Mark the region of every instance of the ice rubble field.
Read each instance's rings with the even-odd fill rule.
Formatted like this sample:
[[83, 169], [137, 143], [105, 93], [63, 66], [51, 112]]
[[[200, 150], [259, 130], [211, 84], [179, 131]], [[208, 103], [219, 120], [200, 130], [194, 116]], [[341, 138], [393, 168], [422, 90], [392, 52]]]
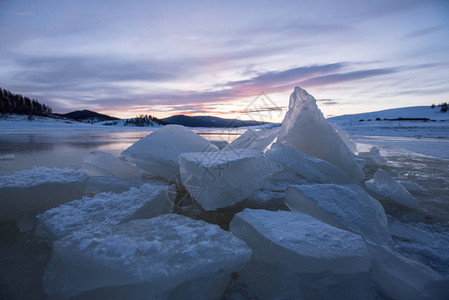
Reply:
[[[280, 128], [261, 130], [250, 129], [230, 144], [210, 142], [182, 126], [171, 125], [160, 128], [126, 149], [120, 157], [97, 151], [88, 154], [79, 170], [36, 167], [0, 177], [0, 217], [2, 236], [0, 283], [0, 298], [53, 299], [447, 299], [449, 292], [449, 214], [447, 175], [448, 162], [410, 152], [406, 154], [354, 143], [341, 128], [326, 121], [311, 95], [297, 86], [290, 98], [289, 110]], [[19, 275], [4, 273], [17, 268]]]

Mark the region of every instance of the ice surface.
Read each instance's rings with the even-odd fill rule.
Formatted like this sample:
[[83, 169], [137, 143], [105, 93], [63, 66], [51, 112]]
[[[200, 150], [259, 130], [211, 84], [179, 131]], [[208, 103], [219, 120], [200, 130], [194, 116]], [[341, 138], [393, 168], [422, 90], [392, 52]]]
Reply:
[[43, 211], [74, 199], [81, 198], [85, 190], [87, 179], [87, 175], [72, 169], [54, 169], [43, 167], [35, 167], [30, 169], [19, 171], [9, 175], [0, 176], [0, 222], [14, 221], [22, 217], [28, 218], [28, 215], [34, 215], [36, 212]]
[[206, 210], [211, 210], [232, 205], [244, 199], [263, 186], [268, 179], [276, 172], [281, 170], [281, 166], [277, 163], [266, 157], [260, 151], [244, 149], [238, 152], [231, 150], [216, 152], [206, 152], [188, 153], [180, 155], [180, 169], [182, 182], [186, 189], [195, 200]]
[[[175, 290], [178, 295], [182, 295], [182, 289], [187, 289], [191, 293], [196, 291], [196, 297], [200, 297], [205, 290], [200, 288], [196, 289], [189, 288], [189, 283], [202, 278], [206, 280], [216, 279], [220, 280], [241, 268], [251, 258], [251, 250], [239, 239], [215, 225], [174, 214], [166, 214], [151, 219], [137, 220], [111, 227], [107, 227], [81, 235], [71, 235], [54, 243], [53, 256], [47, 268], [44, 280], [45, 291], [50, 295], [61, 295], [67, 298], [84, 292], [102, 288], [102, 295], [107, 294], [107, 289], [111, 287], [111, 293], [116, 288], [120, 290], [127, 289], [131, 298], [144, 299], [153, 299]], [[138, 295], [140, 290], [146, 294]], [[225, 290], [221, 286], [220, 293]], [[214, 294], [214, 298], [222, 296]], [[189, 299], [195, 299], [193, 294]]]
[[91, 176], [105, 176], [129, 179], [141, 178], [141, 171], [127, 163], [127, 162], [108, 153], [103, 152], [99, 151], [93, 151], [86, 155], [83, 162], [82, 166], [81, 171]]
[[345, 131], [340, 127], [336, 124], [335, 123], [331, 124], [334, 129], [340, 136], [348, 148], [355, 154], [358, 152], [357, 145], [354, 141], [353, 142], [346, 131]]
[[294, 91], [290, 96], [289, 109], [282, 123], [277, 141], [288, 145], [299, 151], [322, 159], [334, 164], [342, 169], [350, 176], [360, 181], [364, 179], [364, 175], [354, 158], [353, 154], [340, 136], [335, 130], [324, 118], [316, 103], [316, 100], [303, 89], [296, 87]]
[[140, 140], [121, 153], [126, 159], [136, 164], [140, 168], [171, 181], [179, 173], [179, 155], [183, 153], [192, 152], [203, 152], [218, 151], [218, 148], [202, 137], [180, 125], [168, 125], [153, 132], [144, 138]]
[[352, 233], [331, 226], [303, 213], [297, 212], [257, 210], [246, 209], [242, 212], [237, 213], [231, 223], [231, 232], [246, 242], [253, 252], [253, 259], [270, 263], [277, 263], [294, 272], [317, 273], [326, 271], [343, 274], [350, 273], [365, 272], [369, 270], [370, 260], [368, 249], [365, 243], [361, 237]]
[[368, 240], [376, 243], [385, 244], [391, 243], [391, 238], [387, 223], [387, 217], [381, 204], [375, 199], [368, 195], [364, 189], [359, 186], [355, 185], [340, 186], [331, 184], [317, 184], [313, 185], [290, 186], [286, 194], [286, 203], [289, 208], [294, 211], [300, 211], [338, 228], [350, 231], [364, 237]]
[[284, 144], [275, 143], [269, 151], [267, 151], [266, 156], [280, 163], [289, 169], [306, 178], [323, 183], [329, 183], [346, 184], [355, 183], [355, 181], [351, 178], [340, 168], [328, 162], [301, 152], [296, 150], [291, 147]]
[[75, 200], [47, 211], [37, 217], [45, 227], [40, 229], [43, 233], [48, 229], [51, 237], [58, 239], [73, 234], [80, 234], [119, 224], [130, 220], [155, 217], [161, 214], [171, 213], [173, 209], [173, 204], [168, 197], [168, 192], [173, 188], [163, 184], [149, 184], [147, 183], [138, 189], [133, 188], [126, 192], [120, 194], [108, 193], [102, 193], [98, 194], [93, 197], [85, 197], [80, 200]]
[[368, 190], [378, 197], [375, 198], [381, 199], [383, 198], [390, 202], [403, 206], [410, 208], [416, 208], [418, 205], [418, 200], [414, 197], [399, 183], [393, 178], [385, 171], [381, 169], [378, 169], [371, 180], [366, 181], [365, 184]]
[[252, 128], [250, 128], [241, 135], [230, 144], [222, 150], [227, 150], [242, 151], [240, 149], [252, 149], [256, 150], [265, 151], [276, 139], [280, 129], [280, 126], [275, 128], [267, 129], [261, 129], [257, 130]]
[[377, 247], [371, 249], [374, 259], [372, 267], [372, 278], [384, 291], [388, 296], [394, 299], [402, 299], [406, 300], [415, 299], [446, 299], [449, 291], [447, 279], [446, 280], [439, 274], [428, 267], [422, 264], [404, 257], [385, 247]]

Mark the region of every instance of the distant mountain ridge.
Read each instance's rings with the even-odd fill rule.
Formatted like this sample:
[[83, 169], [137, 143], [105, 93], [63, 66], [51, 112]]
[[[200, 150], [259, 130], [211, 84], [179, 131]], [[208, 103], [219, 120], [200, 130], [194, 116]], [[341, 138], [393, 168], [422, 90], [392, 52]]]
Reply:
[[88, 110], [78, 110], [69, 113], [63, 114], [53, 114], [60, 117], [61, 117], [70, 119], [78, 121], [90, 121], [97, 122], [108, 121], [112, 121], [119, 120], [119, 118], [113, 117]]
[[170, 124], [174, 124], [181, 125], [188, 127], [229, 127], [231, 128], [249, 126], [256, 126], [260, 125], [273, 124], [269, 122], [253, 121], [249, 120], [227, 119], [210, 116], [192, 116], [194, 117], [183, 115], [177, 115], [162, 119], [162, 120]]

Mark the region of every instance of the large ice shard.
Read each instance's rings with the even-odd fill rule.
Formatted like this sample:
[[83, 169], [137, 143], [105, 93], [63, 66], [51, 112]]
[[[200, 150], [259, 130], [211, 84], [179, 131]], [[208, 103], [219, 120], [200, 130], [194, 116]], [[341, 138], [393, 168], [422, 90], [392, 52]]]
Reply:
[[183, 153], [192, 152], [203, 152], [218, 151], [218, 148], [202, 137], [180, 125], [168, 125], [153, 132], [144, 138], [140, 140], [121, 153], [123, 157], [134, 163], [139, 167], [144, 170], [164, 178], [171, 181], [175, 176], [179, 174], [179, 155]]
[[68, 298], [77, 295], [81, 298], [128, 299], [219, 299], [226, 288], [231, 273], [239, 270], [251, 258], [251, 250], [238, 238], [215, 225], [174, 214], [166, 214], [151, 219], [131, 221], [117, 226], [103, 228], [86, 234], [72, 235], [54, 243], [53, 256], [46, 270], [44, 278], [44, 288], [48, 295]]
[[135, 179], [141, 177], [141, 171], [135, 167], [132, 166], [128, 163], [108, 153], [103, 152], [99, 151], [93, 151], [86, 155], [83, 162], [81, 170], [79, 170], [83, 172], [90, 176], [99, 176], [114, 177], [128, 179]]
[[253, 257], [258, 260], [273, 263], [279, 263], [292, 271], [308, 273], [330, 272], [343, 274], [350, 273], [365, 272], [369, 270], [370, 260], [368, 249], [365, 243], [361, 237], [350, 232], [338, 229], [301, 212], [274, 211], [245, 209], [243, 212], [237, 213], [231, 223], [231, 232], [246, 242], [253, 252]]
[[340, 136], [349, 149], [355, 154], [358, 152], [357, 145], [349, 136], [347, 132], [342, 129], [341, 127], [334, 123], [331, 124], [334, 129]]
[[375, 199], [368, 195], [364, 189], [356, 185], [352, 185], [342, 186], [329, 184], [301, 185], [290, 186], [286, 194], [286, 204], [291, 210], [298, 211], [308, 214], [322, 221], [341, 229], [348, 230], [364, 237], [368, 240], [375, 243], [388, 244], [392, 242], [388, 227], [386, 214], [381, 204]]
[[52, 238], [59, 239], [72, 234], [83, 234], [89, 231], [93, 231], [113, 226], [130, 220], [155, 217], [162, 214], [171, 213], [173, 209], [173, 202], [169, 199], [168, 194], [173, 187], [168, 186], [164, 184], [151, 184], [147, 183], [139, 188], [132, 188], [128, 191], [120, 194], [108, 193], [102, 193], [98, 194], [93, 197], [85, 197], [80, 200], [75, 200], [47, 211], [38, 216], [41, 223], [39, 230], [40, 234], [47, 234]]
[[375, 195], [381, 200], [384, 199], [389, 202], [392, 203], [410, 208], [416, 208], [418, 205], [418, 200], [413, 196], [399, 183], [393, 178], [385, 171], [379, 168], [374, 175], [373, 178], [365, 182], [367, 189]]
[[364, 179], [364, 174], [356, 162], [353, 154], [346, 144], [330, 123], [327, 122], [318, 107], [314, 98], [304, 90], [296, 86], [294, 92], [290, 95], [289, 109], [282, 123], [277, 141], [288, 145], [302, 152], [330, 162], [344, 170], [350, 176], [360, 181]]
[[206, 210], [213, 210], [232, 205], [244, 199], [263, 186], [268, 179], [276, 172], [281, 170], [281, 166], [277, 163], [266, 157], [260, 151], [244, 149], [242, 151], [236, 152], [232, 150], [222, 151], [214, 153], [209, 152], [188, 153], [181, 155], [179, 160], [182, 183], [193, 198]]
[[239, 149], [252, 149], [261, 151], [265, 151], [276, 139], [280, 129], [280, 127], [274, 127], [276, 128], [265, 129], [261, 129], [255, 130], [257, 129], [250, 128], [241, 135], [230, 144], [226, 146], [223, 150], [227, 150], [242, 151]]
[[449, 291], [448, 279], [444, 277], [430, 268], [420, 263], [402, 256], [386, 247], [376, 247], [371, 249], [373, 257], [372, 272], [372, 278], [389, 297], [400, 300], [427, 299], [447, 299]]
[[244, 282], [253, 290], [259, 299], [331, 299], [335, 297], [345, 299], [354, 294], [365, 299], [365, 295], [373, 292], [366, 283], [361, 294], [358, 292], [359, 278], [367, 278], [370, 265], [370, 260], [368, 248], [361, 237], [350, 232], [338, 229], [300, 212], [254, 210], [247, 209], [235, 215], [231, 223], [231, 232], [246, 242], [253, 252], [251, 260], [239, 273]]
[[285, 167], [293, 171], [301, 176], [314, 181], [322, 183], [350, 184], [355, 182], [347, 173], [335, 165], [323, 160], [306, 154], [296, 150], [291, 147], [284, 144], [275, 143], [266, 154], [266, 156], [280, 163]]
[[81, 198], [84, 193], [88, 177], [87, 175], [78, 171], [71, 169], [54, 169], [43, 167], [35, 167], [30, 169], [19, 171], [9, 175], [0, 176], [0, 222], [13, 221], [25, 216], [46, 210], [72, 200]]

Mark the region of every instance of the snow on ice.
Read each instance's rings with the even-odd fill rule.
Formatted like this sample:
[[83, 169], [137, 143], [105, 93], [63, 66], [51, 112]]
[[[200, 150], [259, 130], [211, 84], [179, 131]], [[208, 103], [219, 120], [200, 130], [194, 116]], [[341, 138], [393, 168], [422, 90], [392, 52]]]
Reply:
[[47, 268], [44, 280], [45, 289], [49, 295], [62, 295], [67, 298], [85, 292], [87, 297], [110, 299], [138, 299], [169, 298], [174, 295], [186, 299], [219, 299], [228, 284], [231, 273], [239, 270], [251, 258], [251, 250], [239, 239], [215, 225], [174, 214], [165, 214], [151, 219], [137, 220], [111, 227], [106, 227], [86, 234], [72, 235], [54, 243], [53, 256]]
[[120, 194], [108, 193], [102, 193], [98, 194], [93, 197], [85, 197], [79, 200], [75, 200], [55, 208], [51, 209], [40, 215], [38, 217], [43, 226], [40, 229], [41, 234], [48, 232], [50, 237], [57, 239], [73, 234], [84, 234], [90, 231], [95, 231], [102, 228], [109, 227], [131, 220], [149, 218], [157, 216], [161, 214], [171, 213], [173, 209], [173, 202], [169, 201], [168, 194], [170, 187], [164, 184], [151, 184], [147, 183], [139, 188], [131, 188], [130, 190]]

